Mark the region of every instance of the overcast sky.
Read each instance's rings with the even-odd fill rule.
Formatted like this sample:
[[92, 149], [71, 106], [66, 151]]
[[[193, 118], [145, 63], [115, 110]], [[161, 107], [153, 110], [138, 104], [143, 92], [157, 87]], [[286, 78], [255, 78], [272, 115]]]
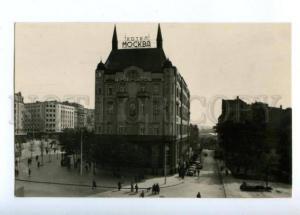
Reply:
[[[278, 106], [282, 104], [284, 108], [291, 106], [291, 56], [290, 24], [169, 24], [161, 23], [164, 50], [167, 56], [179, 70], [188, 85], [191, 96], [191, 122], [203, 125], [214, 125], [221, 109], [220, 97], [230, 99], [240, 95], [246, 102], [263, 101], [268, 103], [272, 106]], [[68, 100], [78, 101], [88, 108], [94, 108], [94, 71], [100, 60], [106, 61], [110, 51], [113, 28], [113, 23], [53, 23], [49, 24], [45, 23], [33, 24], [20, 23], [16, 24], [15, 45], [15, 92], [21, 91], [24, 96], [26, 102], [30, 102], [32, 98], [42, 101], [47, 99]], [[117, 30], [120, 48], [125, 36], [139, 36], [150, 35], [154, 48], [157, 31], [157, 24], [117, 24]]]

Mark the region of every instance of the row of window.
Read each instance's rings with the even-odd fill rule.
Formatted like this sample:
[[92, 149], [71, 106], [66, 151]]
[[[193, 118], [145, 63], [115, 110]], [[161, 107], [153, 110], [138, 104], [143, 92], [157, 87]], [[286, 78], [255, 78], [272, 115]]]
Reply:
[[55, 112], [56, 109], [46, 109], [46, 112]]
[[[110, 125], [109, 125], [105, 127], [98, 126], [96, 130], [100, 133], [113, 134], [112, 126]], [[130, 133], [128, 129], [132, 129], [131, 128], [124, 126], [119, 126], [118, 130], [118, 134], [127, 134], [128, 132]], [[160, 133], [160, 131], [158, 127], [153, 127], [155, 128], [149, 128], [150, 131], [153, 131], [151, 132], [149, 132], [153, 135], [159, 135]], [[146, 131], [145, 127], [141, 126], [139, 129], [139, 135], [145, 135]]]
[[[106, 94], [108, 96], [113, 96], [114, 93], [113, 88], [114, 87], [107, 87]], [[154, 86], [150, 89], [156, 94], [159, 93], [159, 87], [160, 89], [159, 85], [152, 85]], [[126, 92], [126, 87], [124, 86], [120, 86], [119, 88], [119, 92]], [[101, 95], [102, 93], [102, 88], [98, 88], [96, 91], [96, 94]], [[140, 87], [140, 91], [143, 92], [147, 91], [146, 90], [146, 88], [144, 85]]]

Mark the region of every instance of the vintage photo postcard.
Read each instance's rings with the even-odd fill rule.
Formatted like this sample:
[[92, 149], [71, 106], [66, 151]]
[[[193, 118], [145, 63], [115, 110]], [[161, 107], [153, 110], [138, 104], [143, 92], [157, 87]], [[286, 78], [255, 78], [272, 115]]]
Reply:
[[133, 198], [173, 198], [177, 197], [196, 198], [273, 198], [292, 197], [292, 118], [291, 95], [291, 25], [284, 23], [132, 23], [15, 23], [14, 38], [14, 101], [15, 197], [110, 197]]

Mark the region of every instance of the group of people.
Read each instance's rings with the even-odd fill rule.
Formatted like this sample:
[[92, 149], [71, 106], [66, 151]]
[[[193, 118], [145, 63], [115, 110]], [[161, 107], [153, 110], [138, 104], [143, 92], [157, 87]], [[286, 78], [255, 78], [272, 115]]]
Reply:
[[134, 189], [137, 194], [138, 192], [139, 187], [138, 186], [136, 182], [135, 187], [131, 181], [131, 192], [134, 192]]
[[154, 184], [153, 183], [152, 190], [152, 194], [154, 194], [155, 195], [160, 193], [160, 187], [158, 183]]

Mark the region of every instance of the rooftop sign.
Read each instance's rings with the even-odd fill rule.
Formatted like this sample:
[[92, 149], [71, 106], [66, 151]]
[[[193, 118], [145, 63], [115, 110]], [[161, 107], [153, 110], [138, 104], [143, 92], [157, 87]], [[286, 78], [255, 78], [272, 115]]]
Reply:
[[149, 35], [147, 36], [133, 37], [129, 37], [125, 36], [124, 41], [122, 43], [122, 48], [126, 49], [127, 48], [150, 48], [151, 46], [150, 36]]

